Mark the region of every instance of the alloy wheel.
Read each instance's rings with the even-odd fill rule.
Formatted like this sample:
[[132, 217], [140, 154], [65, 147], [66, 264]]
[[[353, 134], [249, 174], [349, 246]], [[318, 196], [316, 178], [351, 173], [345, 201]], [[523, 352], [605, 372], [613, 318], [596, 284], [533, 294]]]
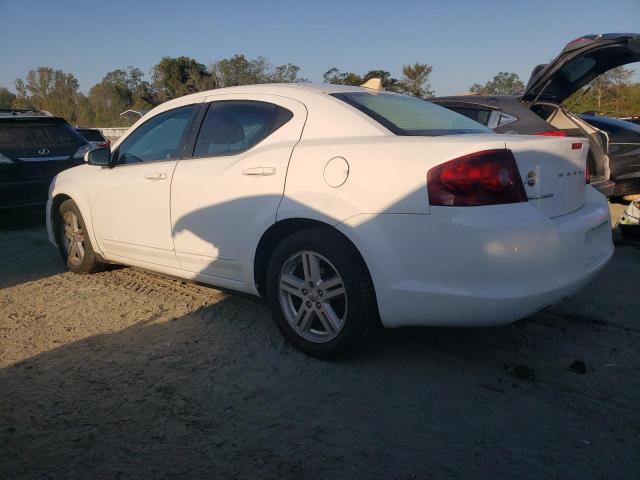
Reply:
[[281, 270], [279, 278], [279, 299], [285, 318], [298, 335], [314, 343], [324, 343], [332, 340], [337, 337], [344, 327], [347, 314], [347, 294], [343, 280], [335, 266], [323, 256], [313, 251], [302, 251], [291, 255], [284, 264]]
[[61, 224], [62, 228], [62, 237], [63, 243], [68, 259], [72, 264], [77, 265], [81, 264], [84, 258], [85, 251], [84, 246], [84, 232], [80, 225], [77, 215], [70, 211], [64, 213]]

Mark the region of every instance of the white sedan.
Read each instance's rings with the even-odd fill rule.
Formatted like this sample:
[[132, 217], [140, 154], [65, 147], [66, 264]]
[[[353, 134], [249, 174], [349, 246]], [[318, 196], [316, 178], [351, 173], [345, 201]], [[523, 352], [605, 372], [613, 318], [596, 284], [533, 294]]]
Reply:
[[311, 355], [328, 357], [347, 350], [378, 322], [389, 328], [411, 325], [468, 326], [495, 325], [517, 321], [576, 292], [599, 272], [613, 253], [608, 206], [604, 197], [585, 183], [588, 143], [586, 139], [496, 135], [472, 120], [423, 100], [368, 88], [307, 84], [299, 85], [255, 85], [207, 91], [168, 101], [146, 114], [110, 149], [93, 150], [86, 155], [86, 164], [60, 173], [51, 185], [47, 211], [48, 232], [71, 272], [89, 273], [103, 263], [126, 264], [267, 298], [278, 328], [297, 348]]

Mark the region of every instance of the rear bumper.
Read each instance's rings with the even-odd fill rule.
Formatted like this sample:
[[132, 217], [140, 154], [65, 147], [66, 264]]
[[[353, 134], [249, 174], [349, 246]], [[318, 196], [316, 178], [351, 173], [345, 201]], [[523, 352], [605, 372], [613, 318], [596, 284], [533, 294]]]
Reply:
[[369, 268], [374, 283], [382, 323], [388, 327], [415, 325], [470, 326], [498, 325], [513, 322], [573, 294], [593, 279], [614, 253], [607, 200], [592, 188], [586, 188], [586, 204], [577, 211], [552, 219], [545, 217], [529, 203], [473, 208], [434, 207], [429, 215], [359, 215], [338, 226], [357, 245]]

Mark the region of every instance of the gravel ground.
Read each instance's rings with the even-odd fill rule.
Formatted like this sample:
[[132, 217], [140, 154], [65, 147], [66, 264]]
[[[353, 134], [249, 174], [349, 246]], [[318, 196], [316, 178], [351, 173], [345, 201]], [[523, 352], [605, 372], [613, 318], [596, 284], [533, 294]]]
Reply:
[[[406, 329], [382, 332], [372, 346], [356, 357], [332, 364], [307, 358], [284, 343], [261, 300], [161, 277], [133, 268], [116, 268], [86, 277], [64, 272], [56, 250], [49, 245], [38, 218], [3, 223], [0, 233], [0, 479], [123, 478], [379, 478], [640, 479], [640, 243], [618, 242], [615, 256], [600, 277], [579, 295], [509, 327], [478, 329]], [[615, 219], [623, 207], [613, 205]]]

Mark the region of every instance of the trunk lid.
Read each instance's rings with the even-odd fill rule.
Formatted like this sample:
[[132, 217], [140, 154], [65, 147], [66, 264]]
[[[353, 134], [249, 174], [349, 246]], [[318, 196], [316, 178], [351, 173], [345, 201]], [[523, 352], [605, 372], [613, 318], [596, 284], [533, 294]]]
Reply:
[[632, 33], [612, 33], [608, 34], [587, 35], [574, 40], [565, 46], [558, 56], [547, 64], [538, 65], [534, 70], [526, 87], [522, 99], [528, 101], [538, 100], [551, 101], [559, 104], [571, 95], [603, 73], [616, 67], [640, 61], [640, 34]]
[[538, 209], [546, 216], [550, 218], [569, 213], [578, 209], [584, 204], [586, 183], [585, 182], [586, 159], [589, 148], [588, 140], [581, 138], [544, 138], [520, 136], [505, 136], [505, 147], [513, 152], [530, 203]]

